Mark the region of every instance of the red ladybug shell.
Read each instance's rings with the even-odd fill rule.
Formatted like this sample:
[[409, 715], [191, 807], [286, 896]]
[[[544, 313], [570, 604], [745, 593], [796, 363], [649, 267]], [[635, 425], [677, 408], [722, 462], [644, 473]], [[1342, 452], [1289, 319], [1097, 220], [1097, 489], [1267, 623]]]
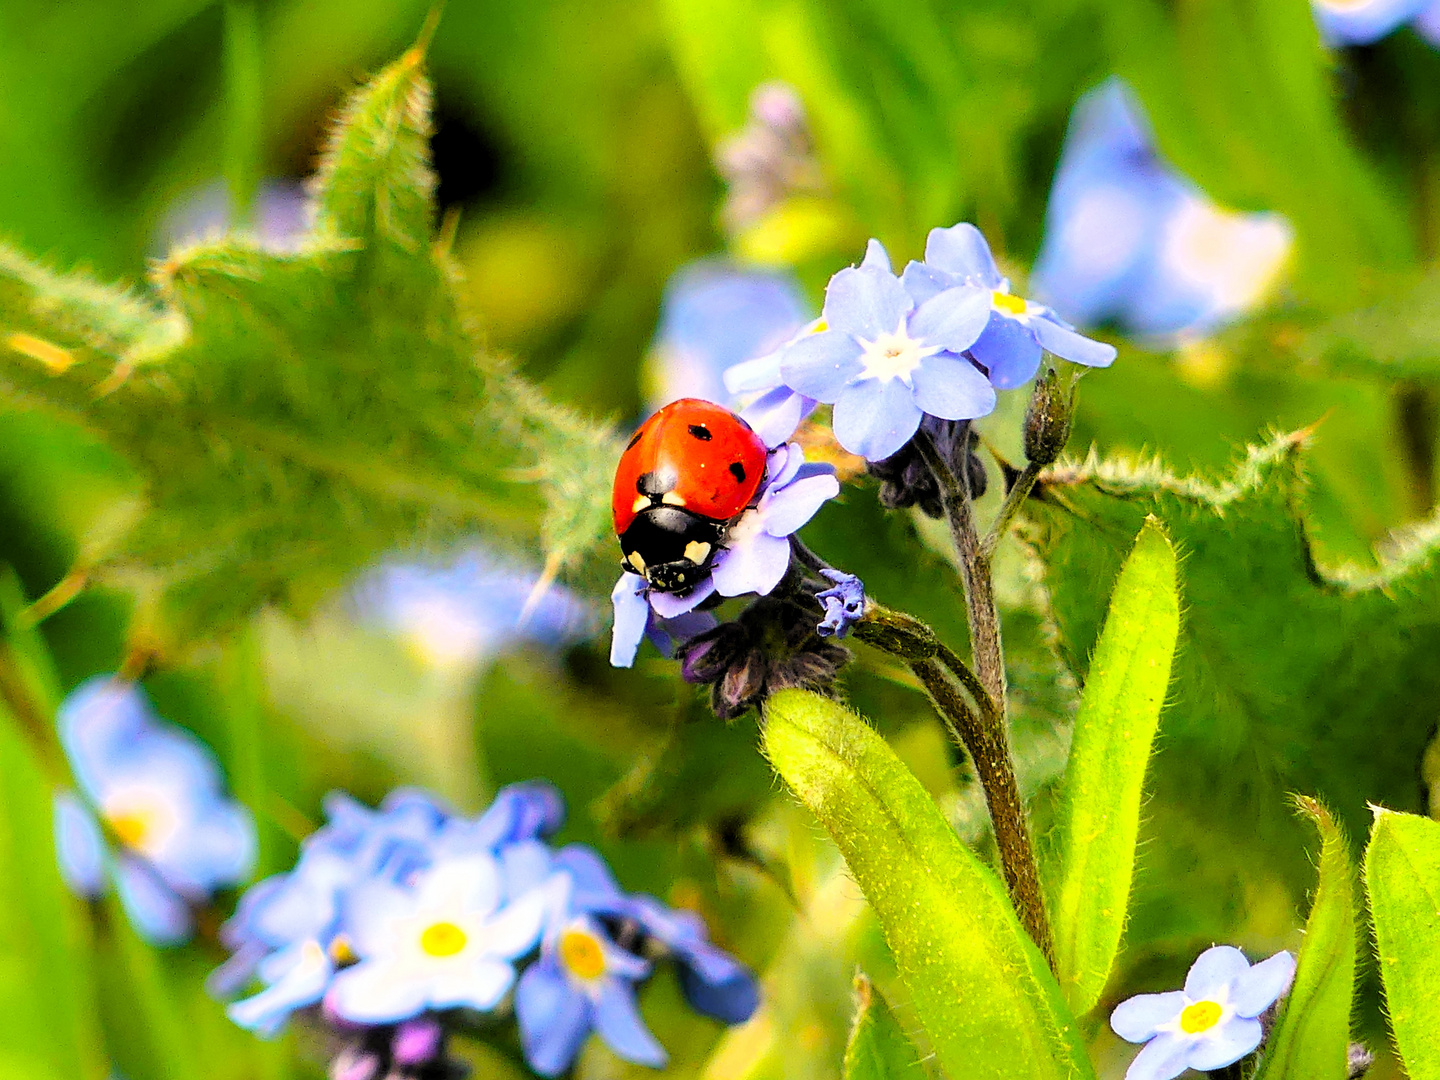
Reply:
[[742, 418], [726, 408], [704, 400], [687, 398], [666, 405], [636, 430], [618, 464], [613, 488], [612, 505], [616, 535], [623, 534], [646, 504], [663, 502], [715, 521], [725, 521], [740, 513], [755, 495], [763, 478], [768, 451], [761, 439]]

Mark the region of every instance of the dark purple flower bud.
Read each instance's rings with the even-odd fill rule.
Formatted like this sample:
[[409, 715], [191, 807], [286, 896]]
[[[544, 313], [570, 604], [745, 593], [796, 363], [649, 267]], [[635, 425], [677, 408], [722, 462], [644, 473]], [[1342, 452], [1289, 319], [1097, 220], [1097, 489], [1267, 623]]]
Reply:
[[[938, 481], [911, 441], [890, 457], [868, 464], [868, 472], [881, 481], [880, 503], [888, 509], [901, 509], [916, 505], [930, 518], [944, 517]], [[926, 416], [920, 429], [930, 437], [957, 477], [967, 481], [973, 498], [979, 498], [987, 488], [987, 477], [983, 464], [975, 452], [978, 440], [968, 421], [948, 421]]]

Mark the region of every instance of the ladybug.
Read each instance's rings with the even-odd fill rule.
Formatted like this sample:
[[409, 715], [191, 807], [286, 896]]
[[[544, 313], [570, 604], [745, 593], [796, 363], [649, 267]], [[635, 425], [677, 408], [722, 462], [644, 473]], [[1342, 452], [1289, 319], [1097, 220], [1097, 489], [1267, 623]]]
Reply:
[[643, 576], [651, 587], [662, 592], [684, 592], [702, 580], [731, 522], [749, 506], [763, 479], [768, 454], [764, 442], [741, 417], [720, 405], [688, 397], [665, 406], [636, 431], [619, 460], [612, 495], [613, 523], [622, 548], [624, 569]]

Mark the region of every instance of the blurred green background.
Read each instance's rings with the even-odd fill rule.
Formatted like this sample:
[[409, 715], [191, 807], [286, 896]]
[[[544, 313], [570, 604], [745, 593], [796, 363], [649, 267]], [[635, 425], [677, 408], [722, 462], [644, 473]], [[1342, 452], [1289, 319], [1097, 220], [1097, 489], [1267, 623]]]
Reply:
[[[1322, 48], [1304, 0], [972, 0], [716, 0], [449, 0], [432, 48], [440, 206], [483, 338], [561, 400], [624, 425], [642, 414], [642, 367], [667, 279], [690, 259], [722, 252], [796, 269], [817, 305], [825, 279], [878, 235], [898, 262], [920, 255], [928, 228], [975, 220], [1020, 281], [1040, 246], [1046, 199], [1073, 102], [1111, 73], [1124, 74], [1150, 109], [1163, 153], [1226, 207], [1283, 212], [1297, 233], [1293, 268], [1273, 306], [1244, 324], [1176, 353], [1124, 342], [1115, 369], [1085, 378], [1071, 453], [1161, 459], [1177, 473], [1221, 478], [1249, 442], [1315, 424], [1306, 522], [1321, 564], [1373, 570], [1395, 530], [1428, 516], [1435, 497], [1437, 335], [1418, 325], [1440, 298], [1432, 273], [1440, 235], [1440, 55], [1409, 31], [1344, 54]], [[285, 868], [333, 787], [375, 802], [398, 783], [420, 783], [473, 810], [502, 782], [545, 775], [564, 787], [573, 811], [565, 837], [599, 843], [625, 885], [705, 910], [721, 941], [766, 974], [767, 1012], [730, 1034], [681, 1010], [674, 985], [656, 983], [644, 1006], [680, 1077], [794, 1079], [836, 1076], [857, 963], [881, 980], [913, 1027], [872, 919], [818, 828], [781, 793], [756, 750], [753, 718], [721, 726], [659, 658], [620, 673], [605, 664], [603, 640], [557, 656], [517, 649], [480, 672], [437, 670], [334, 605], [304, 622], [268, 612], [236, 647], [146, 680], [160, 710], [212, 745], [261, 822], [263, 873]], [[309, 174], [342, 95], [413, 42], [429, 5], [395, 0], [258, 2], [260, 96], [247, 96], [227, 74], [225, 6], [196, 0], [9, 0], [0, 7], [0, 236], [46, 263], [141, 287], [183, 218], [223, 204], [225, 184], [293, 184]], [[231, 1026], [200, 984], [223, 954], [210, 938], [161, 955], [137, 942], [114, 910], [65, 900], [49, 863], [45, 760], [0, 739], [0, 879], [0, 1057], [0, 1077], [128, 1076], [295, 1077], [320, 1075], [324, 1050], [302, 1032], [265, 1045]], [[40, 415], [0, 410], [0, 555], [31, 600], [56, 585], [138, 482], [94, 437]], [[827, 189], [742, 236], [725, 234], [713, 148], [744, 124], [750, 90], [777, 77], [796, 87], [809, 112]], [[823, 513], [808, 535], [817, 551], [863, 576], [875, 595], [926, 618], [954, 643], [965, 637], [940, 538], [926, 521], [881, 513], [863, 483]], [[1075, 680], [1050, 648], [1053, 632], [1036, 563], [1016, 544], [1000, 560], [1023, 784], [1039, 793], [1062, 769]], [[1164, 984], [1221, 931], [1253, 950], [1295, 946], [1299, 896], [1263, 866], [1220, 898], [1200, 873], [1162, 902], [1197, 907], [1190, 936], [1140, 925], [1109, 1000]], [[978, 796], [910, 677], [868, 652], [847, 676], [848, 697], [879, 725], [970, 839], [986, 844]], [[49, 697], [122, 662], [126, 598], [87, 592], [15, 647]], [[1017, 455], [1020, 394], [982, 426], [1001, 454]], [[32, 908], [41, 896], [64, 908], [64, 941], [35, 941]], [[585, 1078], [640, 1075], [595, 1044], [579, 1065]], [[74, 961], [75, 980], [35, 991], [37, 975], [60, 953]], [[1111, 1076], [1129, 1059], [1108, 1032], [1096, 1030], [1096, 1051]], [[478, 1076], [521, 1075], [508, 1061], [477, 1044]], [[76, 1075], [52, 1049], [74, 1030]], [[1373, 993], [1364, 1012], [1367, 1034], [1381, 1030]]]

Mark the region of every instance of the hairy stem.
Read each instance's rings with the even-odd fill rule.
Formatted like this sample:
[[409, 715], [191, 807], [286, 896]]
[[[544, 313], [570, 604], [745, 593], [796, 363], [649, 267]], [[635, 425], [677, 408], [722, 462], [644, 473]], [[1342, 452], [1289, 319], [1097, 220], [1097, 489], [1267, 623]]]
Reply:
[[1026, 465], [1008, 491], [999, 513], [990, 530], [982, 543], [981, 548], [988, 563], [993, 557], [994, 551], [1032, 490], [1044, 466], [1031, 462]]
[[1053, 942], [1026, 816], [1003, 729], [970, 709], [940, 665], [935, 660], [915, 660], [910, 665], [946, 721], [954, 738], [968, 751], [982, 786], [1002, 860], [1002, 867], [1009, 894], [1023, 925], [1052, 968], [1055, 964]]

